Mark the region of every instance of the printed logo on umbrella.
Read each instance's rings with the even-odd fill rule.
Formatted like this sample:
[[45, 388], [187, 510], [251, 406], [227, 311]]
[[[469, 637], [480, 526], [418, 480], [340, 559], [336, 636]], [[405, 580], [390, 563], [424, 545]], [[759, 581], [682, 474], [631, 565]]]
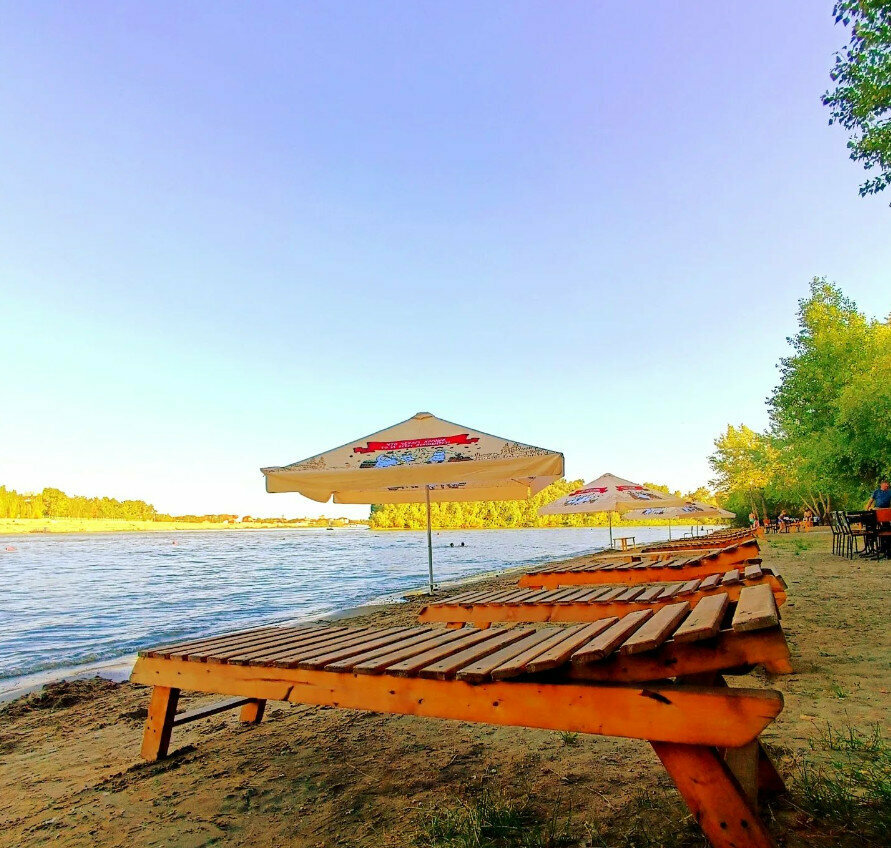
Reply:
[[459, 435], [390, 441], [368, 441], [365, 446], [357, 446], [353, 448], [353, 454], [381, 453], [376, 459], [366, 459], [360, 464], [359, 468], [387, 468], [418, 463], [432, 464], [471, 461], [472, 458], [450, 448], [460, 445], [474, 445], [479, 442], [479, 437], [471, 437], [465, 433]]

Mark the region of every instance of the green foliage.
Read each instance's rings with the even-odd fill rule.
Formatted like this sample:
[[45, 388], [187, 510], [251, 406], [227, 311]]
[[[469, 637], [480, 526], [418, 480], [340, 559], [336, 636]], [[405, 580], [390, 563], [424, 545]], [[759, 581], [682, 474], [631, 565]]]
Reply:
[[0, 518], [61, 518], [151, 520], [158, 517], [154, 507], [142, 501], [136, 500], [119, 501], [111, 498], [99, 497], [70, 496], [58, 489], [45, 487], [41, 493], [21, 494], [0, 485]]
[[822, 516], [834, 505], [863, 504], [879, 476], [891, 470], [891, 433], [886, 425], [891, 415], [891, 324], [866, 318], [839, 288], [820, 277], [810, 283], [810, 297], [799, 301], [799, 332], [789, 340], [793, 354], [779, 361], [781, 380], [767, 401], [772, 426], [768, 433], [758, 433], [744, 426], [730, 427], [715, 443], [716, 450], [709, 460], [716, 476], [713, 482], [727, 507], [738, 512], [741, 505], [759, 514], [775, 515], [781, 507], [794, 511], [805, 507]]
[[836, 22], [851, 27], [850, 42], [846, 48], [836, 53], [834, 65], [830, 75], [837, 88], [823, 94], [823, 103], [830, 108], [830, 124], [837, 123], [852, 133], [848, 144], [851, 160], [861, 162], [867, 171], [877, 169], [878, 173], [860, 186], [860, 196], [877, 193], [891, 184], [891, 2], [887, 0], [838, 0], [833, 9]]
[[[526, 501], [495, 501], [431, 503], [431, 523], [435, 529], [462, 529], [539, 527], [605, 527], [609, 522], [608, 514], [603, 513], [545, 516], [538, 516], [539, 508], [581, 487], [583, 480], [559, 480]], [[418, 530], [426, 528], [426, 504], [385, 504], [372, 505], [369, 524], [372, 529], [403, 529]], [[619, 514], [613, 513], [612, 520], [614, 527], [623, 524]], [[668, 492], [668, 486], [646, 483], [648, 487]], [[658, 519], [647, 523], [666, 524], [666, 520]], [[705, 490], [707, 501], [714, 497]]]
[[864, 845], [881, 845], [891, 831], [891, 749], [878, 727], [864, 734], [850, 727], [841, 733], [829, 727], [826, 736], [811, 745], [815, 755], [803, 758], [796, 764], [793, 788], [795, 805], [809, 814], [823, 830], [856, 835]]

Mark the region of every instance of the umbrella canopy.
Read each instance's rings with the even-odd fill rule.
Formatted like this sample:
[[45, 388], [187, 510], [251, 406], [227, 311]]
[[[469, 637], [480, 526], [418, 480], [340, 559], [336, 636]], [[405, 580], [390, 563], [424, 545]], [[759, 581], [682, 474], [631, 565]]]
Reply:
[[653, 506], [675, 506], [684, 504], [683, 498], [673, 497], [607, 473], [587, 483], [581, 488], [539, 509], [539, 515], [550, 515], [607, 512], [610, 516], [610, 544], [613, 545], [611, 515], [613, 511], [623, 513], [639, 508], [645, 504]]
[[586, 484], [581, 488], [541, 508], [538, 514], [547, 515], [605, 512], [626, 512], [645, 506], [677, 506], [685, 503], [682, 498], [670, 496], [608, 473]]
[[625, 518], [634, 519], [662, 518], [677, 519], [691, 519], [695, 520], [708, 517], [735, 518], [735, 513], [725, 510], [713, 505], [698, 501], [689, 501], [680, 506], [668, 507], [649, 507], [633, 510], [625, 514]]
[[326, 502], [333, 497], [335, 503], [405, 503], [424, 502], [428, 497], [433, 501], [517, 500], [527, 498], [563, 476], [563, 454], [494, 436], [420, 412], [408, 420], [337, 448], [285, 466], [262, 468], [268, 492], [298, 492], [315, 501]]
[[563, 476], [564, 461], [561, 453], [505, 439], [437, 418], [428, 412], [419, 412], [410, 419], [337, 448], [285, 466], [262, 468], [268, 492], [297, 492], [315, 501], [342, 503], [427, 503], [430, 586], [432, 592], [432, 542], [430, 536], [429, 502], [526, 499]]

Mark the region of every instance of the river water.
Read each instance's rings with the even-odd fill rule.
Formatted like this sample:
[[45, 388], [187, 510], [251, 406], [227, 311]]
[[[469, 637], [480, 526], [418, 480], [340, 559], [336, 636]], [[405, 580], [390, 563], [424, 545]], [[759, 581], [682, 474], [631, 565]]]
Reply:
[[[426, 534], [415, 532], [373, 532], [363, 528], [328, 530], [251, 530], [9, 536], [0, 539], [0, 681], [125, 656], [150, 645], [272, 622], [303, 620], [375, 602], [398, 600], [401, 592], [425, 586], [427, 573]], [[437, 582], [523, 565], [533, 566], [607, 545], [609, 532], [604, 528], [445, 531], [434, 533], [434, 565]], [[667, 527], [621, 528], [619, 535], [636, 535], [638, 543], [666, 538]]]

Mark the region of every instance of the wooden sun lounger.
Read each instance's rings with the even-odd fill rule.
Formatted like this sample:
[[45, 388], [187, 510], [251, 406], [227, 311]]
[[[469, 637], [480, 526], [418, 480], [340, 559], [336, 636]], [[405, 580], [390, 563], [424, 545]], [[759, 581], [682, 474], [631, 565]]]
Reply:
[[728, 604], [738, 601], [742, 588], [764, 584], [770, 587], [778, 607], [786, 601], [786, 583], [781, 577], [757, 564], [750, 564], [743, 570], [733, 569], [725, 573], [666, 584], [604, 585], [548, 589], [521, 589], [466, 592], [425, 606], [419, 613], [418, 620], [423, 623], [445, 623], [451, 627], [467, 623], [486, 628], [493, 622], [550, 622], [555, 623], [588, 622], [611, 616], [620, 616], [643, 609], [655, 610], [684, 600], [693, 608], [703, 599], [722, 595]]
[[266, 699], [382, 712], [643, 739], [651, 743], [714, 848], [768, 848], [774, 844], [756, 812], [758, 788], [780, 790], [782, 782], [759, 745], [758, 736], [782, 710], [782, 696], [776, 691], [725, 687], [722, 675], [760, 664], [774, 673], [792, 670], [772, 590], [767, 584], [745, 588], [728, 623], [724, 605], [702, 601], [693, 611], [684, 600], [655, 612], [645, 610], [572, 627], [464, 629], [458, 630], [425, 627], [355, 628], [331, 626], [280, 627], [237, 633], [141, 652], [130, 679], [153, 687], [141, 755], [151, 761], [167, 754], [180, 688], [250, 699], [242, 709], [242, 720], [259, 722]]
[[706, 536], [668, 541], [665, 541], [644, 546], [642, 550], [647, 553], [659, 551], [671, 551], [728, 547], [733, 545], [756, 540], [755, 532], [751, 530], [740, 530], [727, 533], [717, 534], [710, 534]]
[[733, 548], [692, 555], [681, 554], [669, 557], [641, 555], [619, 559], [607, 558], [592, 558], [568, 561], [525, 574], [517, 581], [520, 588], [553, 588], [592, 584], [631, 584], [686, 581], [695, 578], [724, 573], [732, 569], [742, 570], [761, 563], [761, 558], [746, 556], [752, 550], [745, 546], [737, 546]]

